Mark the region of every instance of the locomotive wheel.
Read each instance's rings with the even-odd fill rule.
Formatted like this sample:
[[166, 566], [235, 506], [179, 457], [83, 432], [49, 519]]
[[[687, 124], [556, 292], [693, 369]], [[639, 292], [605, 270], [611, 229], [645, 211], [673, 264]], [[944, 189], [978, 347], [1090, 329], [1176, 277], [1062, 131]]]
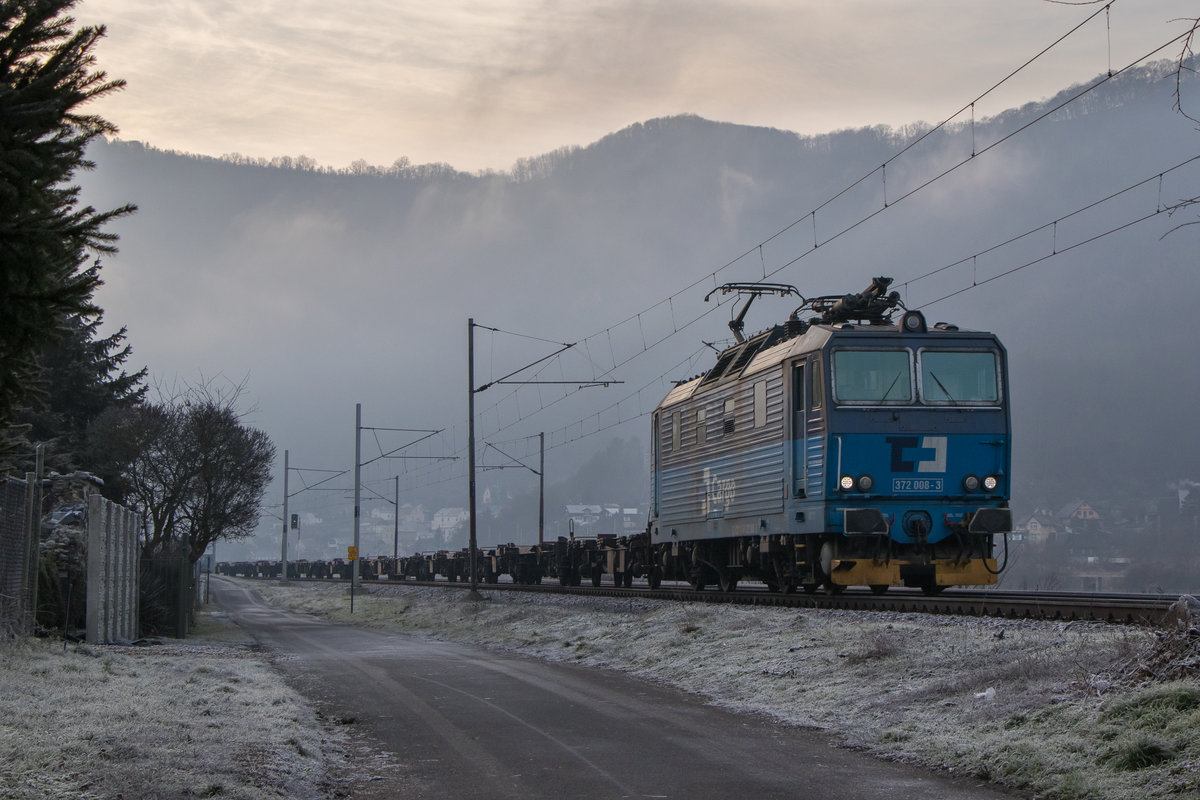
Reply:
[[[647, 576], [648, 583], [650, 590], [656, 590], [661, 587], [662, 575], [661, 569], [657, 567], [652, 567]], [[631, 576], [627, 572], [627, 581]], [[628, 582], [626, 585], [630, 585]]]
[[801, 585], [802, 590], [807, 594], [815, 594], [819, 588], [819, 584], [815, 583], [805, 583]]
[[689, 577], [689, 584], [694, 591], [702, 591], [706, 588], [707, 584], [702, 574], [698, 572]]
[[890, 589], [890, 585], [886, 584], [873, 584], [869, 586], [869, 587], [872, 594], [877, 595], [881, 595], [885, 593]]
[[599, 566], [593, 568], [591, 578], [592, 586], [597, 588], [601, 586], [603, 572]]
[[922, 584], [920, 588], [924, 596], [934, 596], [938, 595], [948, 587], [943, 585], [939, 585], [931, 581]]
[[[622, 576], [623, 582], [623, 586], [626, 588], [631, 588], [634, 576], [632, 571], [626, 571]], [[657, 588], [657, 584], [650, 587], [653, 588]]]
[[735, 591], [738, 583], [738, 578], [733, 575], [726, 574], [719, 577], [718, 584], [721, 591], [726, 593]]
[[844, 585], [834, 583], [828, 580], [825, 584], [825, 593], [832, 596], [841, 594], [846, 588]]

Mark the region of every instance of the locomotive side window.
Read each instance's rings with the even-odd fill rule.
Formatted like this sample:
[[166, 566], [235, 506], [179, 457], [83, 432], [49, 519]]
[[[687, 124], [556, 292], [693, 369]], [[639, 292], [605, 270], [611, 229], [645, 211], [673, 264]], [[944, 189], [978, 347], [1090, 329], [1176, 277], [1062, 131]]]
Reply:
[[733, 434], [735, 431], [735, 412], [736, 404], [734, 399], [730, 398], [725, 401], [724, 406], [723, 434]]
[[792, 434], [792, 459], [793, 495], [797, 497], [804, 497], [806, 493], [807, 471], [807, 419], [805, 405], [805, 364], [802, 362], [794, 364], [792, 372], [792, 397], [793, 411]]
[[913, 402], [913, 388], [910, 350], [902, 349], [886, 350], [880, 349], [864, 350], [836, 350], [833, 354], [833, 376], [835, 397], [838, 402], [856, 404], [907, 404]]
[[706, 408], [699, 408], [696, 412], [696, 444], [705, 444], [707, 440], [707, 433], [706, 412]]
[[812, 363], [811, 378], [811, 408], [814, 410], [820, 409], [823, 405], [824, 399], [824, 382], [821, 367], [821, 361], [813, 358]]
[[681, 412], [677, 411], [672, 414], [671, 419], [672, 430], [671, 437], [671, 450], [678, 451], [681, 445]]
[[923, 403], [942, 405], [995, 405], [1000, 399], [996, 353], [989, 351], [943, 351], [924, 349], [919, 352], [920, 368], [920, 392]]
[[765, 381], [759, 381], [754, 384], [753, 390], [754, 402], [753, 428], [758, 428], [766, 425], [767, 409], [767, 386]]
[[660, 413], [654, 412], [652, 419], [651, 458], [652, 492], [653, 512], [657, 518], [659, 512], [659, 477], [660, 465], [659, 461], [660, 433]]

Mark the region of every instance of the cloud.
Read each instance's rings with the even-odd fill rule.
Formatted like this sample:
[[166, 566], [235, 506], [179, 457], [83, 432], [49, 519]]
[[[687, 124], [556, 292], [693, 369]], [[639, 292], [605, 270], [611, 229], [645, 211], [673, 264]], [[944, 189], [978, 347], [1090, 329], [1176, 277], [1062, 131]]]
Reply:
[[[1039, 2], [972, 5], [968, 10], [955, 0], [847, 0], [835, 4], [822, 0], [597, 0], [585, 4], [555, 0], [450, 0], [438, 4], [365, 0], [336, 6], [314, 0], [87, 0], [77, 9], [81, 21], [107, 23], [110, 37], [98, 49], [101, 66], [130, 83], [127, 91], [99, 102], [98, 109], [123, 128], [123, 135], [164, 147], [214, 155], [232, 152], [265, 157], [306, 154], [327, 165], [344, 166], [359, 158], [385, 165], [404, 155], [416, 162], [445, 161], [463, 169], [508, 168], [516, 159], [591, 141], [636, 121], [682, 113], [811, 133], [873, 124], [944, 118], [1094, 10]], [[1185, 0], [1142, 0], [1136, 14], [1114, 10], [1111, 40], [1102, 16], [1018, 90], [1017, 103], [1105, 71], [1110, 47], [1115, 62], [1170, 36], [1166, 21], [1195, 12]]]

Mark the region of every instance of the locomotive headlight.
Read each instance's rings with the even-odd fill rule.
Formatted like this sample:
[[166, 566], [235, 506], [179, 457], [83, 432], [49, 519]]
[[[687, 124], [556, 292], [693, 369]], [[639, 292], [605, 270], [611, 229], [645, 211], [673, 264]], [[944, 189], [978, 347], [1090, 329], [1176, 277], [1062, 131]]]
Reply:
[[980, 488], [980, 481], [978, 477], [972, 474], [968, 474], [962, 481], [962, 486], [965, 492], [970, 493], [978, 492]]
[[868, 493], [874, 488], [874, 480], [870, 475], [864, 474], [857, 479], [857, 487], [860, 492], [864, 493]]
[[840, 489], [844, 491], [849, 491], [853, 489], [855, 484], [854, 478], [850, 475], [847, 474], [840, 477], [839, 484]]
[[992, 492], [998, 488], [999, 484], [998, 476], [990, 475], [983, 478], [983, 487], [985, 491]]

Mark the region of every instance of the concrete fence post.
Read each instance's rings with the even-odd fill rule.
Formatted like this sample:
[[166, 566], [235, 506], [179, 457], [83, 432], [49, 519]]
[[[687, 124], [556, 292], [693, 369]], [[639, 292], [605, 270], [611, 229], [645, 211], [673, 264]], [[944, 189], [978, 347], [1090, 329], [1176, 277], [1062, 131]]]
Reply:
[[127, 579], [127, 572], [124, 554], [124, 524], [125, 509], [119, 506], [114, 506], [111, 533], [114, 567], [113, 566], [112, 603], [113, 612], [111, 621], [112, 639], [117, 640], [128, 640], [124, 628], [125, 605], [124, 586]]
[[88, 504], [88, 549], [87, 572], [86, 621], [86, 642], [97, 643], [102, 641], [103, 594], [101, 589], [105, 567], [104, 550], [104, 514], [106, 501], [100, 495], [91, 495]]
[[124, 608], [126, 608], [124, 636], [132, 640], [138, 637], [138, 614], [139, 598], [137, 589], [139, 582], [138, 549], [137, 545], [138, 525], [138, 517], [136, 513], [127, 509], [124, 516], [123, 536], [125, 543], [125, 558], [127, 578], [125, 584]]
[[87, 623], [86, 640], [90, 643], [108, 643], [136, 638], [138, 621], [138, 579], [137, 548], [138, 518], [134, 512], [109, 502], [96, 493], [88, 499]]
[[130, 548], [128, 537], [130, 511], [120, 508], [116, 528], [118, 543], [119, 579], [117, 587], [117, 602], [118, 616], [116, 629], [118, 638], [131, 640], [135, 637], [130, 625], [131, 611], [129, 593], [129, 588], [131, 581]]

